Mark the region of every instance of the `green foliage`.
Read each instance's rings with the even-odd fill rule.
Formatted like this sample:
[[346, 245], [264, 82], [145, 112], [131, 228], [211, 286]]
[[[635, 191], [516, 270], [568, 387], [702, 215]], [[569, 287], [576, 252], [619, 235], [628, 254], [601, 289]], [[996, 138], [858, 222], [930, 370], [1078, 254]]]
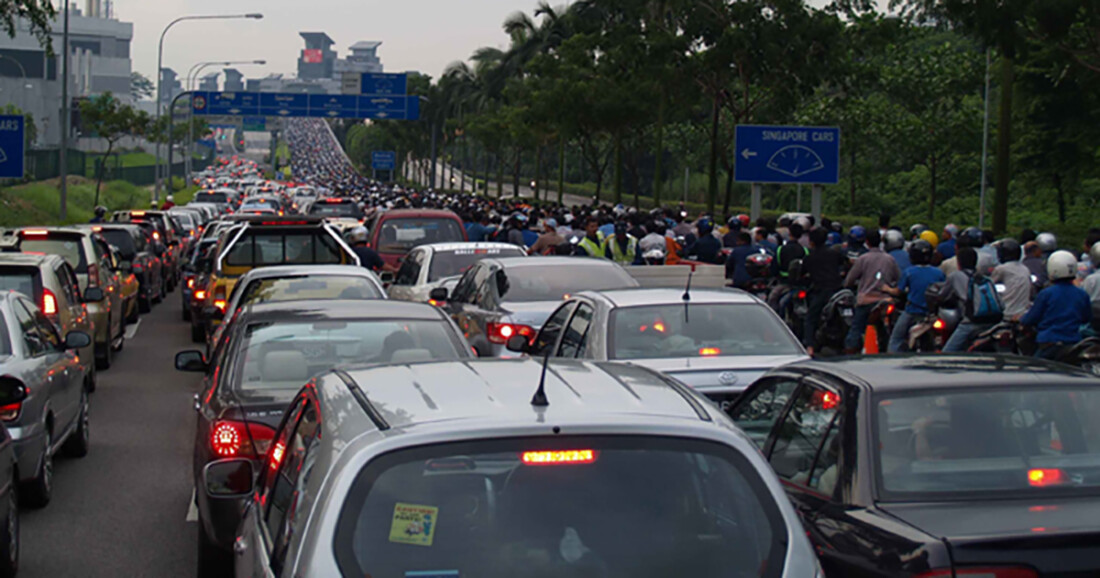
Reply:
[[0, 0], [0, 26], [9, 37], [14, 37], [16, 30], [16, 21], [21, 20], [29, 23], [31, 33], [35, 35], [42, 46], [46, 47], [48, 51], [52, 52], [52, 45], [50, 35], [52, 22], [58, 11], [51, 0]]
[[136, 100], [143, 100], [152, 98], [155, 88], [154, 82], [138, 71], [131, 72], [131, 95]]

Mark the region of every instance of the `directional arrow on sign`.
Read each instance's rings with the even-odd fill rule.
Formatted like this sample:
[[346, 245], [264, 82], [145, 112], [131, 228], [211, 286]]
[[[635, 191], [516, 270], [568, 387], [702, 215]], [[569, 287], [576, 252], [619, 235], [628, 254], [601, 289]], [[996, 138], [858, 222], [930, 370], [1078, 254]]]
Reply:
[[742, 151], [741, 156], [742, 154], [743, 158], [747, 160], [753, 157], [757, 156], [757, 153], [749, 150], [747, 148]]
[[280, 115], [285, 116], [290, 114], [290, 111], [286, 109], [282, 109], [278, 111], [279, 116]]
[[241, 111], [241, 110], [237, 108], [233, 108], [228, 111], [230, 114], [235, 115], [239, 114]]
[[1, 147], [0, 150], [0, 163], [6, 162], [7, 160], [7, 156], [3, 149]]

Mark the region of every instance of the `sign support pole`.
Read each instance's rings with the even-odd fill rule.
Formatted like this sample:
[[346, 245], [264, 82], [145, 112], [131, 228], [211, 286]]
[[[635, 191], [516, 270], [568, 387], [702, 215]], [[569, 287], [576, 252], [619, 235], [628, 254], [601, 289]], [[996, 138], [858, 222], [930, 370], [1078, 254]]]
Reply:
[[811, 213], [816, 223], [820, 223], [822, 214], [822, 202], [823, 186], [815, 184], [812, 188]]
[[754, 222], [761, 217], [762, 209], [762, 189], [763, 185], [759, 183], [751, 183], [751, 200], [750, 217]]

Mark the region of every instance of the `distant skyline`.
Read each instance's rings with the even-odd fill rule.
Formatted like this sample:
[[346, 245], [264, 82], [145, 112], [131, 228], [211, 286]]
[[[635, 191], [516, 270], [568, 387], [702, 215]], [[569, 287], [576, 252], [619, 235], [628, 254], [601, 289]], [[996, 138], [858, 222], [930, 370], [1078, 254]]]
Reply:
[[[155, 81], [158, 39], [165, 26], [176, 17], [187, 15], [263, 13], [263, 20], [223, 20], [180, 22], [166, 36], [164, 47], [164, 66], [174, 69], [182, 78], [195, 63], [208, 61], [267, 60], [267, 66], [246, 65], [237, 67], [249, 79], [276, 73], [295, 76], [297, 58], [304, 45], [298, 34], [303, 31], [327, 33], [335, 42], [334, 48], [341, 57], [347, 56], [349, 46], [361, 40], [382, 41], [378, 54], [387, 72], [415, 70], [437, 78], [451, 62], [466, 59], [481, 46], [507, 47], [508, 38], [501, 28], [505, 18], [518, 11], [533, 12], [538, 3], [534, 0], [365, 0], [357, 2], [345, 0], [113, 0], [116, 18], [134, 24], [134, 36], [131, 48], [133, 68]], [[809, 0], [814, 5], [824, 5], [827, 0]], [[74, 0], [82, 10], [85, 2]]]

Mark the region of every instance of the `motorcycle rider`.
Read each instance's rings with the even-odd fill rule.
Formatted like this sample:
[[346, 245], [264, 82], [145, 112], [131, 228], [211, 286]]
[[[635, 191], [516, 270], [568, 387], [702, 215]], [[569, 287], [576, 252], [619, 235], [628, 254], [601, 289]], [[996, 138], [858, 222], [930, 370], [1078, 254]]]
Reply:
[[1091, 302], [1100, 306], [1100, 242], [1096, 242], [1089, 250], [1089, 258], [1093, 265], [1095, 272], [1088, 276], [1082, 283], [1082, 289], [1089, 294]]
[[866, 232], [867, 252], [856, 259], [844, 282], [845, 287], [858, 287], [857, 296], [857, 305], [845, 344], [847, 352], [856, 354], [860, 351], [869, 316], [873, 308], [881, 301], [890, 299], [889, 295], [881, 291], [882, 284], [895, 285], [900, 278], [901, 272], [896, 261], [880, 248], [881, 237], [876, 229]]
[[746, 268], [746, 259], [751, 255], [760, 251], [752, 245], [751, 236], [746, 232], [739, 230], [737, 240], [725, 264], [725, 278], [730, 281], [733, 287], [742, 287], [751, 280], [751, 278]]
[[925, 293], [932, 284], [945, 281], [946, 277], [941, 270], [931, 265], [934, 251], [932, 245], [923, 239], [919, 239], [911, 244], [908, 250], [911, 267], [902, 271], [901, 277], [896, 289], [885, 285], [881, 288], [884, 292], [900, 298], [904, 293], [908, 296], [906, 306], [892, 331], [887, 351], [894, 353], [908, 351], [908, 336], [911, 326], [929, 313]]
[[363, 226], [358, 226], [349, 231], [347, 238], [350, 245], [354, 253], [359, 257], [361, 266], [376, 272], [383, 271], [396, 271], [398, 267], [387, 265], [379, 254], [368, 246], [368, 230]]
[[93, 223], [102, 223], [106, 222], [106, 216], [108, 209], [104, 206], [101, 205], [94, 208], [94, 217], [88, 222]]
[[1037, 340], [1038, 346], [1035, 356], [1046, 359], [1056, 360], [1067, 347], [1081, 340], [1080, 328], [1091, 321], [1092, 316], [1091, 305], [1088, 294], [1082, 289], [1074, 285], [1077, 269], [1077, 259], [1068, 251], [1056, 251], [1048, 257], [1047, 270], [1051, 285], [1039, 293], [1032, 307], [1021, 320], [1022, 325], [1038, 328]]
[[959, 231], [958, 226], [954, 224], [947, 224], [944, 227], [941, 237], [942, 239], [936, 247], [936, 252], [940, 254], [944, 260], [955, 257], [957, 249], [957, 243], [956, 239]]
[[1045, 287], [1047, 280], [1047, 274], [1045, 261], [1042, 250], [1037, 241], [1032, 240], [1025, 243], [1024, 248], [1024, 258], [1021, 263], [1029, 270], [1033, 283], [1037, 290]]
[[[970, 283], [974, 276], [978, 274], [978, 254], [975, 248], [968, 246], [963, 246], [958, 251], [956, 257], [959, 269], [947, 275], [944, 291], [949, 294], [945, 301], [954, 300], [958, 305], [960, 311], [969, 311], [968, 304]], [[944, 346], [943, 352], [959, 352], [966, 351], [973, 337], [990, 328], [992, 324], [984, 323], [978, 323], [964, 316]]]
[[622, 266], [628, 266], [640, 261], [640, 256], [638, 252], [638, 239], [628, 233], [628, 224], [621, 220], [614, 223], [613, 234], [607, 237], [604, 242], [604, 256]]
[[1033, 294], [1033, 285], [1031, 281], [1031, 274], [1027, 267], [1020, 262], [1021, 248], [1018, 242], [1010, 237], [996, 243], [996, 247], [1001, 264], [996, 267], [990, 277], [993, 282], [1005, 286], [1001, 296], [1005, 309], [1004, 315], [1008, 319], [1017, 319], [1024, 315], [1030, 306]]
[[810, 287], [807, 298], [807, 312], [803, 324], [803, 343], [812, 357], [816, 345], [815, 334], [824, 309], [834, 294], [843, 287], [843, 270], [847, 263], [846, 255], [828, 247], [828, 231], [824, 228], [818, 227], [811, 230], [809, 235], [811, 246], [810, 252], [803, 260], [803, 270], [810, 282]]
[[589, 216], [585, 222], [585, 236], [576, 245], [574, 253], [577, 256], [596, 258], [604, 258], [604, 253], [601, 240], [599, 236], [599, 219], [594, 216]]
[[894, 229], [887, 230], [883, 238], [883, 248], [890, 256], [894, 258], [902, 272], [911, 266], [909, 256], [905, 249], [906, 242], [901, 232]]
[[699, 220], [697, 224], [698, 238], [695, 242], [688, 250], [689, 254], [694, 255], [699, 262], [714, 264], [724, 264], [724, 258], [721, 243], [713, 234], [713, 225], [709, 220], [704, 218]]
[[867, 238], [866, 228], [856, 225], [849, 229], [848, 239], [846, 245], [846, 250], [850, 260], [854, 261], [867, 252], [866, 242]]

